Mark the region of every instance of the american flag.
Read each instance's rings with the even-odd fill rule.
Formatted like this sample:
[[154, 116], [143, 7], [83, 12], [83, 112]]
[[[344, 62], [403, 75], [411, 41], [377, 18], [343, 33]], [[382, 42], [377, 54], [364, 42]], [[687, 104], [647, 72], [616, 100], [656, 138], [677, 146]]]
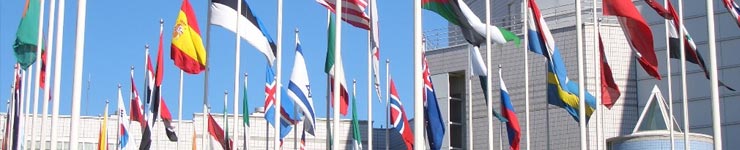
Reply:
[[740, 6], [737, 5], [734, 0], [723, 0], [724, 4], [724, 5], [728, 10], [731, 15], [732, 15], [735, 21], [738, 25], [740, 28]]
[[408, 149], [412, 149], [414, 144], [414, 137], [410, 129], [410, 125], [406, 116], [405, 111], [397, 93], [394, 81], [391, 78], [390, 85], [391, 94], [390, 99], [390, 116], [392, 124], [397, 131], [401, 134]]
[[[370, 22], [369, 16], [364, 12], [368, 4], [365, 0], [342, 0], [342, 20], [356, 27], [367, 30], [370, 30]], [[316, 0], [317, 2], [333, 12], [335, 12], [335, 0]]]

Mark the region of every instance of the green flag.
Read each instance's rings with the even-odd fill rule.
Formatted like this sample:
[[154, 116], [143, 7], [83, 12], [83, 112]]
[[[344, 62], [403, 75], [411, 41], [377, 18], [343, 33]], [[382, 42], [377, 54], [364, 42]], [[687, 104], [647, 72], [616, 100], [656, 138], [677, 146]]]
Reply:
[[247, 80], [246, 77], [244, 81], [243, 96], [243, 121], [244, 125], [249, 126], [250, 126], [249, 116], [249, 112], [247, 88]]
[[362, 142], [360, 130], [359, 123], [357, 115], [356, 99], [356, 95], [355, 91], [353, 91], [352, 100], [352, 125], [351, 123], [353, 134], [353, 141], [354, 145], [353, 145], [355, 150], [361, 150], [362, 148]]
[[327, 41], [327, 51], [325, 65], [325, 73], [331, 73], [331, 72], [334, 67], [334, 62], [335, 40], [335, 28], [334, 17], [336, 17], [332, 14], [329, 18], [329, 23], [327, 31], [328, 40]]
[[39, 45], [38, 37], [39, 31], [39, 22], [40, 18], [39, 14], [40, 8], [40, 4], [39, 0], [27, 0], [24, 12], [17, 31], [16, 35], [16, 39], [13, 45], [14, 53], [17, 61], [24, 70], [28, 68], [32, 64], [36, 61], [36, 50]]

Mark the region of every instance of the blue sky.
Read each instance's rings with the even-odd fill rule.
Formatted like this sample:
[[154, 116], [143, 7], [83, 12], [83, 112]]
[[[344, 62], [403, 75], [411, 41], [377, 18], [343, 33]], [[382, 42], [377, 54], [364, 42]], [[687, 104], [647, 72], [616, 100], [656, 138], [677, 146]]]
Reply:
[[[135, 80], [140, 92], [143, 88], [144, 45], [150, 43], [152, 58], [155, 62], [160, 18], [164, 19], [164, 50], [165, 70], [163, 86], [163, 95], [175, 119], [178, 111], [178, 86], [179, 70], [169, 58], [169, 52], [172, 28], [182, 2], [178, 0], [132, 0], [130, 1], [87, 1], [87, 14], [83, 80], [82, 115], [97, 115], [102, 113], [106, 98], [110, 100], [114, 109], [117, 96], [116, 86], [121, 83], [124, 100], [128, 97], [130, 65], [135, 67]], [[293, 29], [298, 28], [312, 86], [313, 100], [318, 117], [325, 117], [326, 103], [326, 76], [323, 71], [326, 51], [326, 9], [312, 0], [292, 0], [284, 2], [282, 54], [283, 85], [289, 80], [294, 60], [295, 39]], [[382, 1], [378, 3], [380, 22], [381, 60], [391, 59], [391, 75], [393, 76], [409, 117], [413, 117], [412, 92], [413, 16], [412, 1]], [[224, 90], [233, 91], [235, 52], [235, 34], [217, 26], [211, 26], [210, 61], [211, 68], [209, 80], [208, 98], [214, 112], [222, 112]], [[358, 116], [363, 120], [367, 118], [366, 96], [367, 80], [367, 31], [342, 23], [342, 45], [347, 81], [351, 89], [352, 79], [357, 79]], [[23, 10], [24, 1], [0, 1], [0, 71], [0, 89], [8, 90], [12, 81], [14, 58], [12, 48], [16, 30]], [[77, 6], [77, 1], [67, 1], [65, 15], [60, 114], [70, 114], [71, 101], [75, 30]], [[265, 57], [242, 39], [240, 74], [249, 73], [248, 90], [250, 112], [264, 104]], [[186, 75], [184, 76], [183, 109], [183, 119], [191, 119], [194, 112], [202, 112], [203, 94], [203, 75]], [[277, 38], [277, 0], [247, 0], [254, 13], [260, 18], [273, 38]], [[205, 41], [207, 26], [207, 1], [191, 0], [203, 35]], [[447, 27], [447, 23], [444, 19], [429, 11], [423, 10], [423, 29], [434, 29]], [[380, 126], [385, 118], [384, 103], [379, 102], [374, 94], [372, 100], [375, 126]], [[10, 92], [0, 92], [0, 98], [7, 100], [10, 96]], [[229, 95], [229, 109], [233, 109], [233, 95]], [[86, 91], [88, 78], [91, 82], [91, 88]], [[385, 64], [380, 68], [384, 75]], [[50, 4], [47, 0], [46, 13]], [[240, 75], [240, 85], [244, 85]], [[89, 99], [84, 98], [89, 94]]]

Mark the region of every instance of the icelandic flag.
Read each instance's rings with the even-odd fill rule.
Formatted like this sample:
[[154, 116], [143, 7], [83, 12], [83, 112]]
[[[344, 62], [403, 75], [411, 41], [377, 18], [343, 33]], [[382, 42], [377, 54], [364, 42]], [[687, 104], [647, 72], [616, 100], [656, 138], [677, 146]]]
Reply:
[[404, 109], [402, 103], [399, 98], [394, 82], [391, 78], [390, 85], [391, 94], [390, 99], [390, 116], [391, 122], [393, 126], [402, 137], [408, 150], [413, 149], [414, 143], [414, 137], [411, 131], [409, 123]]
[[[535, 1], [533, 0], [529, 0], [529, 27], [528, 36], [530, 51], [543, 55], [548, 59], [547, 64], [547, 79], [548, 103], [564, 108], [576, 121], [578, 121], [579, 113], [578, 114], [579, 104], [579, 96], [578, 84], [568, 79], [564, 61], [561, 56], [558, 49], [555, 45], [554, 40], [545, 21], [542, 17]], [[595, 97], [586, 91], [586, 103], [588, 106], [586, 109], [586, 121], [593, 112], [595, 107]]]
[[[281, 110], [280, 115], [281, 117], [279, 130], [281, 135], [280, 140], [287, 136], [290, 131], [292, 130], [292, 126], [299, 122], [299, 116], [293, 112], [294, 108], [294, 104], [290, 101], [286, 101], [288, 96], [283, 89], [281, 97], [285, 99], [280, 101], [284, 102], [281, 105]], [[275, 113], [275, 108], [274, 106], [276, 89], [277, 89], [274, 73], [268, 64], [267, 69], [266, 81], [267, 80], [265, 89], [266, 93], [265, 110], [266, 108], [265, 117], [266, 121], [274, 127], [277, 125], [274, 121]]]
[[445, 132], [445, 122], [441, 114], [437, 100], [431, 77], [427, 60], [425, 56], [426, 55], [422, 55], [423, 59], [423, 73], [425, 93], [423, 98], [424, 102], [424, 108], [425, 124], [427, 135], [426, 133], [429, 143], [430, 149], [437, 150], [441, 149]]
[[521, 129], [514, 109], [506, 86], [503, 80], [501, 68], [499, 68], [500, 87], [501, 107], [502, 115], [508, 119], [507, 126], [508, 139], [510, 146], [511, 150], [520, 150]]
[[291, 78], [289, 82], [287, 94], [300, 109], [305, 117], [307, 122], [304, 126], [305, 129], [309, 134], [314, 135], [315, 119], [315, 111], [313, 105], [313, 100], [311, 94], [311, 88], [306, 67], [306, 65], [298, 35], [296, 31], [296, 42], [295, 61], [293, 67]]
[[129, 123], [127, 114], [121, 91], [119, 86], [118, 93], [118, 104], [117, 102], [118, 112], [119, 126], [118, 130], [119, 134], [118, 141], [119, 145], [119, 149], [124, 150], [126, 149], [130, 135], [128, 133], [128, 127], [127, 123]]

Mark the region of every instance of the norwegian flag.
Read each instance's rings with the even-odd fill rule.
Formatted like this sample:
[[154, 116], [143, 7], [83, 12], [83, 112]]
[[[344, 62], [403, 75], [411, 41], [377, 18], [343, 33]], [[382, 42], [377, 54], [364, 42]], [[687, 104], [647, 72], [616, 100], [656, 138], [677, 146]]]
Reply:
[[[365, 0], [342, 0], [342, 20], [354, 26], [362, 29], [369, 30], [370, 26], [369, 16], [365, 13], [365, 9], [368, 4]], [[332, 12], [335, 13], [335, 0], [315, 0], [317, 2], [325, 7]]]
[[401, 134], [405, 144], [408, 150], [413, 149], [414, 143], [414, 137], [411, 131], [410, 126], [405, 111], [397, 93], [394, 81], [391, 78], [390, 85], [391, 94], [390, 99], [390, 117], [392, 124], [397, 131]]
[[738, 25], [740, 28], [740, 6], [737, 5], [734, 0], [723, 0], [724, 4], [724, 5], [728, 10], [728, 11], [733, 17], [735, 21]]

